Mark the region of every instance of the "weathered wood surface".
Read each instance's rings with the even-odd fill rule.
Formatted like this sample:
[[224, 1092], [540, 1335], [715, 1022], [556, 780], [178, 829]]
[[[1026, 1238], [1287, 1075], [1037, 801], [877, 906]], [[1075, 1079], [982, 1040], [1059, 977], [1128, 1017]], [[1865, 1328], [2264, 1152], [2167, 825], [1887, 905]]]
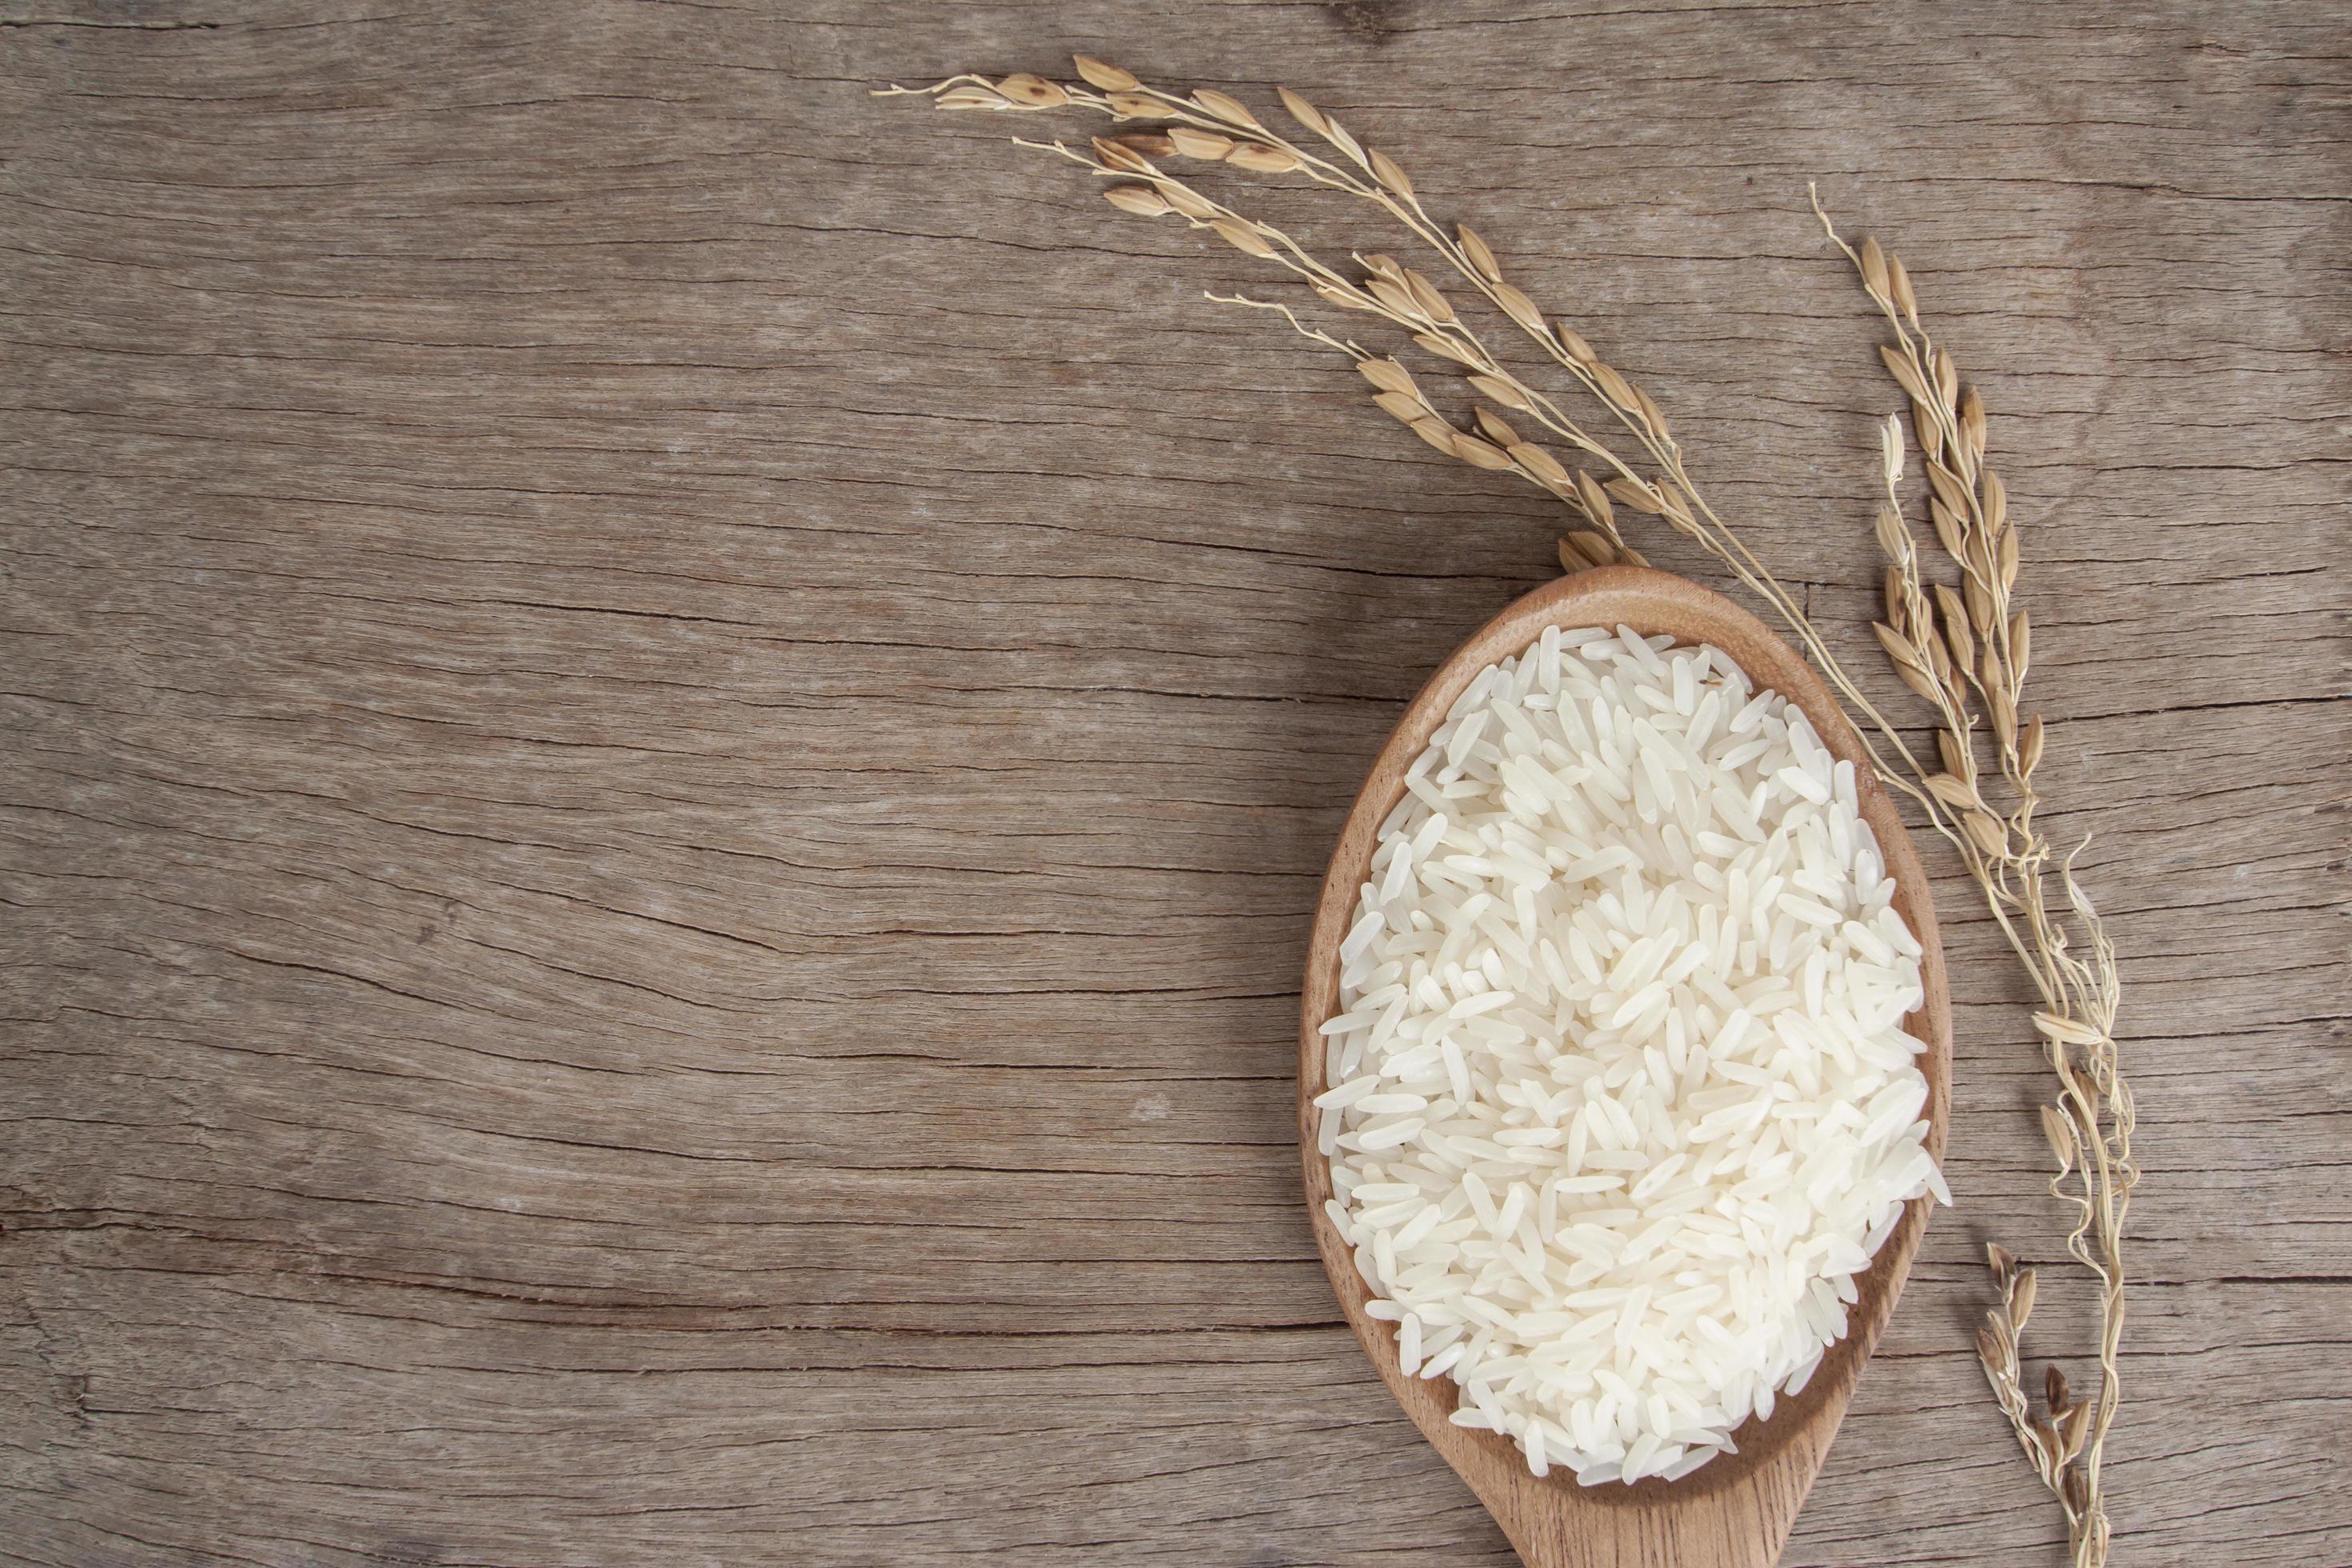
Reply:
[[[2123, 948], [2145, 1160], [2126, 1417], [2112, 1453], [2123, 1563], [2308, 1565], [2352, 1563], [2352, 1252], [2343, 807], [2352, 63], [2335, 5], [1733, 6], [591, 5], [454, 9], [47, 0], [0, 25], [0, 1559], [40, 1563], [1502, 1563], [1501, 1537], [1393, 1405], [1340, 1325], [1299, 1205], [1289, 1124], [1292, 1007], [1317, 878], [1352, 787], [1405, 696], [1463, 635], [1549, 571], [1557, 513], [1504, 479], [1444, 464], [1369, 409], [1347, 369], [1199, 290], [1265, 283], [1244, 258], [1112, 213], [1076, 172], [1006, 146], [1007, 123], [866, 99], [866, 85], [1102, 53], [1174, 81], [1298, 85], [1377, 138], [1667, 404], [1705, 474], [1866, 659], [1870, 420], [1893, 406], [1861, 300], [1802, 211], [1809, 177], [1850, 224], [1894, 237], [1988, 399], [2027, 542], [2051, 791]], [[1960, 1041], [1950, 1172], [1962, 1208], [1940, 1218], [1787, 1555], [1790, 1564], [2054, 1563], [2056, 1532], [1985, 1397], [1969, 1347], [1985, 1237], [2052, 1257], [2019, 984], [1948, 863], [1940, 868]], [[2082, 1292], [2053, 1271], [2036, 1327], [2042, 1346], [2083, 1344]]]

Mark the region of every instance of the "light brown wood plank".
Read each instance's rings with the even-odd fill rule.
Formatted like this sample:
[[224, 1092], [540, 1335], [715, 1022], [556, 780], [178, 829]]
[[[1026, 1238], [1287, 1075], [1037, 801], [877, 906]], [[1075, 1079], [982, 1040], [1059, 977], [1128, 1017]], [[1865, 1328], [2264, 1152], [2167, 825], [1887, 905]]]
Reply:
[[[1337, 1319], [1297, 1197], [1287, 1045], [1314, 889], [1349, 796], [1406, 697], [1470, 628], [1549, 573], [1558, 515], [1535, 492], [1440, 461], [1366, 406], [1351, 372], [1200, 291], [1271, 288], [1243, 257], [1112, 213], [1076, 172], [1009, 147], [1010, 124], [864, 96], [965, 68], [1052, 69], [1072, 47], [1262, 100], [1276, 73], [1404, 157], [1422, 187], [1667, 404], [1705, 480], [1871, 671], [1870, 424], [1894, 405], [1859, 297], [1804, 210], [1811, 178], [1847, 226], [1889, 237], [1987, 400], [2026, 551], [2053, 824], [2097, 837], [2082, 862], [2123, 950], [2144, 1159], [2126, 1415], [2110, 1457], [2121, 1563], [2302, 1567], [2352, 1562], [2352, 1220], [2344, 785], [2352, 49], [2330, 5], [1661, 5], [617, 4], [442, 11], [68, 0], [0, 23], [0, 1558], [36, 1563], [1503, 1563], [1502, 1539], [1391, 1404]], [[2053, 1258], [2021, 985], [1965, 881], [1935, 867], [1956, 996], [1953, 1187], [1785, 1560], [1794, 1565], [2060, 1561], [1968, 1348], [1985, 1238]], [[2088, 1300], [2052, 1269], [2034, 1333], [2081, 1346]], [[1353, 216], [1287, 197], [1276, 209], [1338, 248], [1373, 237]]]

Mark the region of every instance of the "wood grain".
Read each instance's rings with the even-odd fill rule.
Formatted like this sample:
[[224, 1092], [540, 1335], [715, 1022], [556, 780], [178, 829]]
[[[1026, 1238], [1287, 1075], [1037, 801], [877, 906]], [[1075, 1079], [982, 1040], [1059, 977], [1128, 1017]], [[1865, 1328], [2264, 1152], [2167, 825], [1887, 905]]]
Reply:
[[1464, 640], [1407, 705], [1355, 797], [1322, 882], [1304, 970], [1298, 1035], [1297, 1126], [1307, 1210], [1318, 1249], [1343, 1315], [1393, 1397], [1489, 1510], [1528, 1568], [1772, 1568], [1818, 1475], [1861, 1374], [1898, 1300], [1936, 1200], [1913, 1199], [1861, 1275], [1843, 1337], [1822, 1354], [1801, 1392], [1780, 1402], [1769, 1422], [1751, 1418], [1734, 1430], [1735, 1448], [1680, 1480], [1581, 1487], [1565, 1465], [1538, 1479], [1508, 1436], [1454, 1426], [1457, 1392], [1448, 1379], [1424, 1379], [1404, 1369], [1393, 1325], [1367, 1315], [1374, 1293], [1328, 1207], [1335, 1192], [1315, 1100], [1328, 1089], [1325, 1025], [1341, 1013], [1341, 945], [1355, 919], [1382, 826], [1406, 795], [1406, 775], [1479, 673], [1527, 650], [1550, 628], [1619, 627], [1720, 649], [1761, 689], [1777, 692], [1802, 712], [1830, 753], [1853, 767], [1862, 818], [1874, 837], [1895, 888], [1892, 907], [1919, 942], [1922, 1004], [1906, 1018], [1925, 1079], [1926, 1149], [1940, 1160], [1948, 1142], [1953, 1045], [1949, 992], [1929, 879], [1892, 798], [1873, 774], [1869, 753], [1836, 700], [1803, 657], [1752, 614], [1684, 577], [1623, 564], [1577, 573], [1523, 595]]
[[[1406, 697], [1467, 632], [1550, 573], [1558, 511], [1524, 487], [1443, 462], [1370, 409], [1347, 369], [1199, 292], [1265, 283], [1243, 257], [1113, 213], [1077, 174], [1007, 146], [1008, 125], [864, 96], [970, 67], [1049, 69], [1072, 48], [1264, 100], [1276, 73], [1405, 154], [1420, 186], [1665, 403], [1701, 473], [1868, 668], [1872, 421], [1893, 406], [1857, 292], [1803, 210], [1810, 178], [1850, 230], [1890, 238], [1993, 409], [1992, 442], [2026, 539], [2050, 797], [2122, 946], [2144, 1158], [2126, 1415], [2110, 1458], [2123, 1563], [2290, 1568], [2352, 1563], [2352, 1296], [2344, 804], [2352, 59], [2334, 5], [1675, 5], [617, 4], [410, 10], [273, 0], [55, 0], [0, 7], [0, 1559], [37, 1563], [1507, 1563], [1505, 1541], [1394, 1406], [1337, 1315], [1296, 1189], [1289, 1049], [1308, 914], [1346, 802]], [[2020, 983], [1952, 866], [1932, 859], [1955, 991], [1954, 1188], [1783, 1560], [1791, 1565], [2056, 1563], [2054, 1511], [2034, 1502], [1969, 1352], [1985, 1238], [2053, 1258]], [[2053, 1270], [2033, 1328], [2043, 1349], [2084, 1343], [2083, 1292]], [[1305, 203], [1282, 211], [1335, 246], [1371, 237]]]

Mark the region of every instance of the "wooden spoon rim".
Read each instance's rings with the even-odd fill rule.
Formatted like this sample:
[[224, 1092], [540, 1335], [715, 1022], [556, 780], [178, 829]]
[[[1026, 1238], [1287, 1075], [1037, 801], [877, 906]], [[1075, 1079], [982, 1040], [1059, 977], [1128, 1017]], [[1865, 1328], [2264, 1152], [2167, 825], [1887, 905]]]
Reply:
[[1569, 1512], [1581, 1530], [1606, 1529], [1606, 1515], [1683, 1507], [1703, 1498], [1738, 1508], [1743, 1490], [1773, 1493], [1787, 1517], [1763, 1521], [1771, 1562], [1820, 1464], [1863, 1367], [1895, 1303], [1933, 1204], [1914, 1199], [1857, 1285], [1846, 1336], [1829, 1349], [1806, 1389], [1780, 1402], [1769, 1422], [1748, 1421], [1734, 1434], [1740, 1452], [1718, 1457], [1682, 1480], [1580, 1487], [1564, 1465], [1538, 1479], [1507, 1436], [1453, 1426], [1453, 1380], [1406, 1377], [1399, 1362], [1394, 1326], [1364, 1314], [1370, 1293], [1323, 1205], [1333, 1195], [1328, 1162], [1317, 1147], [1314, 1098], [1325, 1090], [1323, 1024], [1338, 1012], [1339, 943], [1350, 922], [1381, 825], [1403, 794], [1403, 773], [1477, 671], [1532, 645], [1546, 627], [1624, 626], [1721, 647], [1758, 683], [1791, 700], [1834, 756], [1855, 763], [1859, 804], [1896, 887], [1895, 905], [1921, 943], [1924, 1002], [1905, 1025], [1926, 1047], [1919, 1059], [1929, 1084], [1927, 1150], [1940, 1161], [1948, 1131], [1951, 1041], [1948, 985], [1929, 885], [1908, 835], [1842, 708], [1801, 656], [1753, 616], [1698, 584], [1651, 569], [1616, 566], [1574, 574], [1524, 595], [1478, 630], [1440, 666], [1404, 710], [1372, 765], [1343, 826], [1322, 887], [1302, 993], [1297, 1113], [1308, 1207], [1321, 1258], [1344, 1313], [1379, 1373], [1409, 1415], [1478, 1493], [1529, 1561], [1571, 1561], [1530, 1550], [1538, 1514]]

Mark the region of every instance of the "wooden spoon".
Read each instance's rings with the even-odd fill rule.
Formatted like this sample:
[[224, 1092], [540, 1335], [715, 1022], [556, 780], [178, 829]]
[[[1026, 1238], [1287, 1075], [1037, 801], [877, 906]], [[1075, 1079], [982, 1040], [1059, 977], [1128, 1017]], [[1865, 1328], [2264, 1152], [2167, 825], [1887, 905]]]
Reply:
[[1423, 687], [1379, 754], [1346, 822], [1323, 886], [1305, 975], [1299, 1047], [1298, 1125], [1308, 1205], [1322, 1259], [1345, 1314], [1393, 1396], [1486, 1505], [1526, 1563], [1537, 1568], [1770, 1568], [1821, 1467], [1859, 1375], [1897, 1299], [1929, 1214], [1930, 1199], [1915, 1199], [1861, 1279], [1846, 1337], [1829, 1350], [1802, 1394], [1780, 1400], [1769, 1421], [1749, 1420], [1734, 1433], [1738, 1453], [1717, 1458], [1683, 1479], [1580, 1487], [1564, 1465], [1538, 1479], [1509, 1438], [1451, 1424], [1456, 1390], [1451, 1379], [1407, 1377], [1401, 1369], [1394, 1326], [1365, 1315], [1370, 1291], [1324, 1206], [1333, 1194], [1328, 1161], [1318, 1152], [1313, 1099], [1327, 1088], [1321, 1025], [1338, 1013], [1339, 943], [1352, 921], [1381, 824], [1402, 795], [1404, 773], [1478, 670], [1530, 646], [1547, 627], [1618, 626], [1712, 645], [1728, 654], [1752, 679], [1794, 701], [1834, 755], [1855, 763], [1860, 805], [1896, 886], [1894, 904], [1921, 943], [1924, 1003], [1905, 1025], [1927, 1047], [1919, 1060], [1929, 1083], [1927, 1150], [1940, 1160], [1946, 1137], [1950, 1063], [1948, 994], [1929, 888], [1906, 833], [1842, 710], [1801, 657], [1754, 616], [1696, 584], [1646, 568], [1611, 567], [1570, 576], [1522, 596], [1467, 640]]

